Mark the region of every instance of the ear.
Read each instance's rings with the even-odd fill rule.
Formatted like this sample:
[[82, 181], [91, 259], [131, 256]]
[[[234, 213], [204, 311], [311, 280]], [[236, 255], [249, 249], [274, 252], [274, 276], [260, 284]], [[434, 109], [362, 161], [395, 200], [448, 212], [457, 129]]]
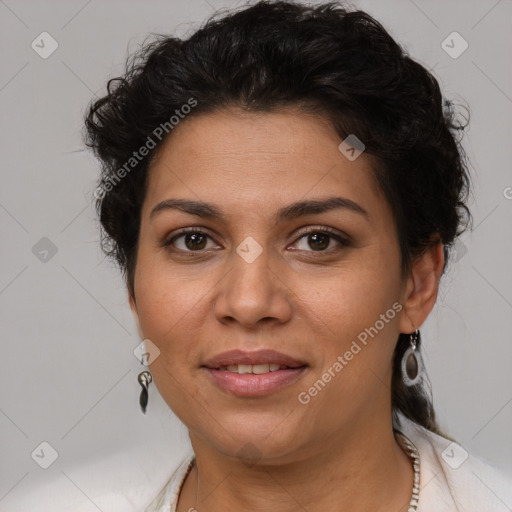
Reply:
[[134, 298], [129, 290], [128, 291], [128, 299], [131, 311], [132, 311], [137, 327], [137, 329], [140, 339], [146, 339], [143, 335], [141, 327], [135, 299]]
[[399, 327], [401, 333], [412, 333], [422, 325], [433, 308], [438, 294], [439, 282], [444, 266], [444, 255], [443, 244], [440, 242], [429, 248], [414, 261], [410, 274], [407, 278], [402, 299], [403, 310], [401, 314]]

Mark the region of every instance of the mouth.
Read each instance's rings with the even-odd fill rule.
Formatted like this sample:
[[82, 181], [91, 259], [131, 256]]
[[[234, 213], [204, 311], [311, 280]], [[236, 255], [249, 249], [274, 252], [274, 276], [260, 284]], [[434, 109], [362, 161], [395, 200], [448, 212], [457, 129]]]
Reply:
[[221, 354], [209, 360], [202, 366], [212, 383], [228, 394], [240, 397], [260, 397], [272, 394], [294, 383], [302, 377], [308, 368], [308, 364], [290, 356], [270, 350], [260, 350], [256, 352], [247, 352], [236, 350]]
[[295, 367], [290, 367], [285, 365], [281, 365], [274, 363], [268, 364], [261, 364], [249, 365], [243, 364], [222, 366], [218, 368], [210, 368], [215, 369], [222, 371], [227, 371], [232, 373], [243, 374], [253, 374], [258, 375], [265, 374], [271, 372], [275, 372], [281, 370], [287, 370], [299, 368], [303, 366]]

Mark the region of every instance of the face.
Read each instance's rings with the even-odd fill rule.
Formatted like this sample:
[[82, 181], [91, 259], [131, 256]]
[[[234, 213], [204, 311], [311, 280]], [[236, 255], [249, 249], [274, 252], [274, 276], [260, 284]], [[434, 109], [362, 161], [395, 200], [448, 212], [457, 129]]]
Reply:
[[[393, 351], [399, 331], [404, 287], [401, 279], [399, 245], [392, 212], [373, 175], [370, 157], [364, 153], [351, 162], [338, 148], [341, 139], [323, 119], [290, 111], [260, 114], [227, 111], [188, 118], [175, 128], [150, 169], [148, 189], [143, 206], [135, 279], [135, 300], [129, 298], [142, 338], [151, 340], [161, 352], [150, 366], [154, 381], [165, 401], [188, 428], [193, 443], [232, 457], [249, 448], [270, 463], [280, 463], [326, 447], [326, 440], [354, 435], [375, 419], [390, 414], [390, 382]], [[190, 204], [172, 205], [168, 199], [210, 204], [211, 209]], [[241, 360], [223, 354], [238, 349]]]

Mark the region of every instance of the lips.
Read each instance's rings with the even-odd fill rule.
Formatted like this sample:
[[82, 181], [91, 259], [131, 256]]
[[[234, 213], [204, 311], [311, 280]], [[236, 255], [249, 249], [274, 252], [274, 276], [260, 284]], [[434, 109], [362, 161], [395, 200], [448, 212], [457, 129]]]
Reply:
[[202, 367], [213, 383], [223, 391], [240, 398], [248, 398], [265, 397], [297, 382], [306, 372], [308, 365], [303, 361], [272, 350], [260, 350], [252, 352], [238, 350], [231, 351], [222, 353], [206, 361]]
[[307, 363], [282, 353], [272, 350], [264, 349], [259, 351], [250, 352], [239, 350], [234, 350], [222, 353], [217, 355], [212, 358], [207, 360], [202, 366], [211, 369], [228, 369], [228, 367], [241, 366], [243, 367], [268, 365], [271, 371], [275, 371], [275, 365], [278, 365], [281, 369], [289, 368], [293, 369], [305, 366], [307, 366]]

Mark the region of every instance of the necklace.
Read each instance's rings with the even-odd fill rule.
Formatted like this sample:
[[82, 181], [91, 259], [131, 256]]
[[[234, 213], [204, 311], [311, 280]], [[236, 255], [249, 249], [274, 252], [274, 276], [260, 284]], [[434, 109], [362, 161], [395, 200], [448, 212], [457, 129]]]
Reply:
[[408, 512], [414, 512], [417, 510], [419, 499], [420, 464], [419, 452], [412, 442], [402, 433], [398, 431], [396, 431], [398, 442], [410, 459], [413, 465], [414, 477], [412, 493], [411, 499], [409, 505]]

